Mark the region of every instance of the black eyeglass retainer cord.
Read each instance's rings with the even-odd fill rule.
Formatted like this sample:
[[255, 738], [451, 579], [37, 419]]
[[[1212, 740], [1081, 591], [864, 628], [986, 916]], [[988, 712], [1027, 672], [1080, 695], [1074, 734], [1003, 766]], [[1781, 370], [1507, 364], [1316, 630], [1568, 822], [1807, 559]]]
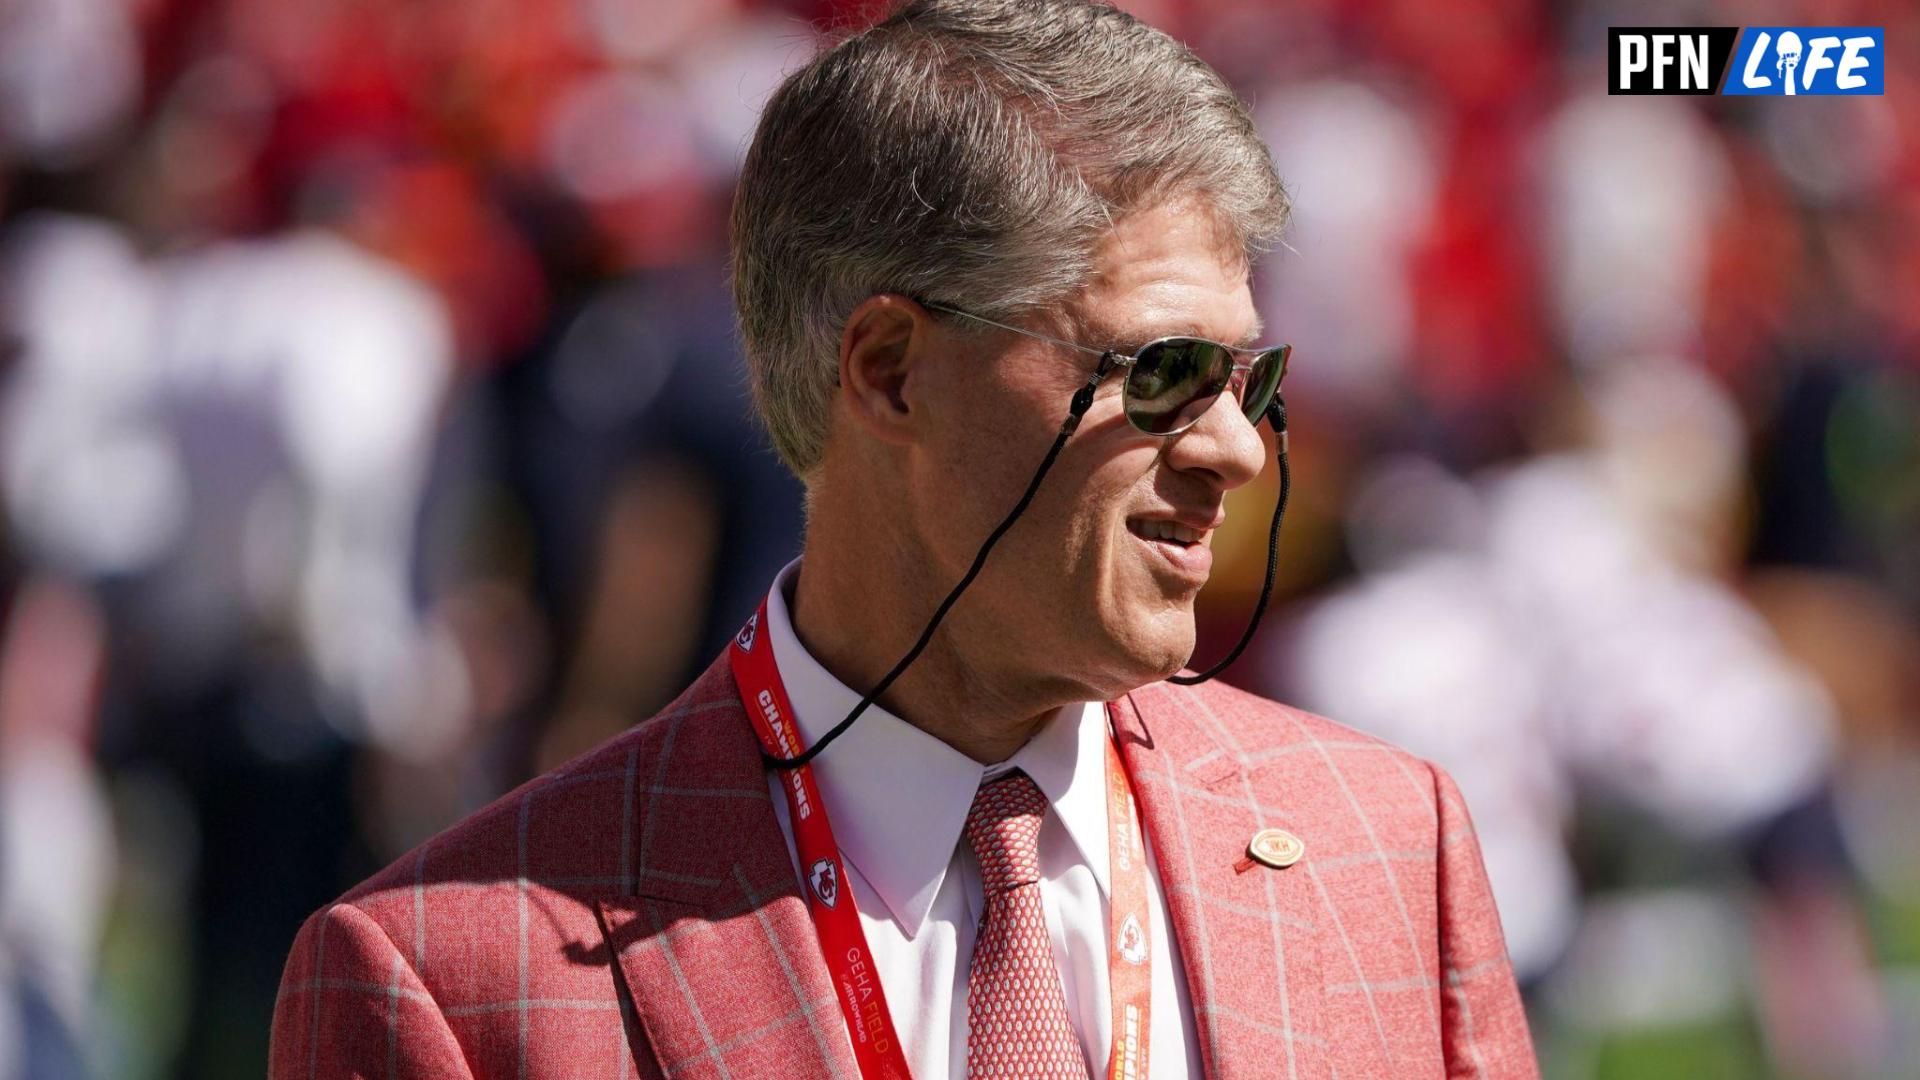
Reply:
[[[912, 647], [836, 726], [797, 756], [782, 758], [762, 750], [763, 761], [773, 769], [797, 769], [810, 763], [859, 718], [896, 681], [927, 647], [938, 627], [965, 589], [977, 578], [993, 548], [1030, 505], [1047, 473], [1091, 406], [1097, 386], [1117, 364], [1117, 353], [1106, 352], [1088, 382], [1074, 394], [1068, 415], [1054, 441], [1019, 501], [983, 543], [967, 572], [943, 600]], [[1182, 685], [1198, 684], [1216, 676], [1238, 658], [1254, 636], [1269, 601], [1277, 566], [1277, 540], [1290, 489], [1290, 470], [1288, 461], [1286, 407], [1277, 389], [1264, 415], [1277, 433], [1281, 486], [1269, 532], [1265, 581], [1253, 615], [1238, 642], [1223, 659], [1204, 672], [1190, 676], [1174, 675], [1167, 681]]]

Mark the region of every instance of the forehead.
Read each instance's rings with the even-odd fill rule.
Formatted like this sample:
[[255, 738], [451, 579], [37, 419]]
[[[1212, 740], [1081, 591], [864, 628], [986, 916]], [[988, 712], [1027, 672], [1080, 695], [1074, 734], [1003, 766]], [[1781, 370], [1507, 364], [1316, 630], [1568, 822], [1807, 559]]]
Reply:
[[1251, 344], [1262, 328], [1253, 306], [1244, 255], [1237, 243], [1220, 228], [1215, 214], [1195, 200], [1180, 200], [1137, 211], [1121, 219], [1095, 249], [1095, 275], [1086, 291], [1066, 308], [1077, 332], [1091, 343], [1136, 345], [1164, 335], [1194, 335], [1233, 344]]

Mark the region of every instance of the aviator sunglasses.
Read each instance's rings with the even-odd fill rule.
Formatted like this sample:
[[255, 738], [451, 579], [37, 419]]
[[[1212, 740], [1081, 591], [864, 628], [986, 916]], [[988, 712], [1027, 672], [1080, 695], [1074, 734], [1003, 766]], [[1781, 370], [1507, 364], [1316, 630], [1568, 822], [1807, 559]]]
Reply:
[[[1197, 423], [1224, 390], [1233, 389], [1249, 422], [1258, 423], [1267, 411], [1286, 373], [1292, 346], [1282, 345], [1258, 349], [1237, 347], [1191, 336], [1168, 336], [1149, 342], [1130, 355], [1113, 350], [1102, 350], [992, 320], [945, 304], [924, 301], [922, 306], [1102, 358], [1096, 381], [1115, 367], [1124, 368], [1123, 407], [1127, 419], [1138, 431], [1159, 437], [1179, 434]], [[1251, 363], [1237, 363], [1239, 356], [1252, 356]]]
[[[926, 649], [941, 622], [984, 567], [992, 550], [1031, 504], [1041, 484], [1093, 402], [1095, 390], [1115, 368], [1126, 369], [1122, 408], [1133, 427], [1147, 435], [1174, 436], [1192, 427], [1229, 387], [1235, 391], [1244, 414], [1254, 424], [1266, 419], [1276, 433], [1280, 488], [1268, 534], [1265, 579], [1252, 615], [1242, 635], [1226, 656], [1201, 673], [1173, 675], [1166, 681], [1187, 686], [1213, 679], [1234, 662], [1250, 643], [1271, 597], [1277, 563], [1278, 535], [1291, 488], [1285, 402], [1278, 393], [1292, 348], [1285, 345], [1262, 349], [1239, 348], [1195, 337], [1173, 336], [1152, 340], [1130, 356], [1114, 350], [1101, 350], [1000, 323], [945, 305], [922, 301], [922, 306], [1100, 357], [1095, 370], [1074, 395], [1054, 441], [1019, 500], [980, 546], [968, 570], [933, 612], [915, 643], [836, 726], [799, 754], [784, 757], [761, 751], [767, 766], [791, 770], [807, 765], [855, 722], [889, 688]], [[1252, 355], [1252, 363], [1236, 363], [1240, 355]]]

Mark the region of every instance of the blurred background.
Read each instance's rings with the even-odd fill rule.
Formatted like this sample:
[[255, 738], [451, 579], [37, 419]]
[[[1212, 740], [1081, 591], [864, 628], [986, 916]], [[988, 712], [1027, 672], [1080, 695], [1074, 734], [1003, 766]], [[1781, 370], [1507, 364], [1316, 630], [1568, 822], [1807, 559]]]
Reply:
[[[719, 649], [800, 542], [799, 495], [752, 422], [725, 281], [725, 211], [760, 101], [828, 27], [872, 11], [797, 0], [0, 0], [0, 1079], [258, 1077], [283, 957], [302, 916], [455, 818], [664, 705]], [[1252, 99], [1298, 213], [1256, 285], [1267, 324], [1297, 347], [1289, 388], [1296, 487], [1283, 538], [1282, 600], [1231, 680], [1398, 741], [1452, 769], [1474, 810], [1549, 1077], [1920, 1077], [1920, 8], [1910, 3], [1540, 3], [1527, 0], [1169, 0], [1125, 5], [1189, 42]], [[1606, 97], [1607, 25], [1766, 23], [1884, 26], [1885, 97], [1765, 99]], [[1230, 644], [1257, 589], [1274, 470], [1235, 500], [1203, 611], [1203, 656]]]

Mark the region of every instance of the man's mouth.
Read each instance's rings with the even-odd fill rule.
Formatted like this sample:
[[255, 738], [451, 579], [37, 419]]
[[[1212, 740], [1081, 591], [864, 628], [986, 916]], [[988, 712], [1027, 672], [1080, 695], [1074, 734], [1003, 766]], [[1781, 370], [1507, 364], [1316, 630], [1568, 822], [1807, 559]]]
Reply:
[[1211, 530], [1160, 518], [1129, 518], [1126, 522], [1127, 531], [1142, 542], [1152, 565], [1160, 567], [1159, 573], [1178, 581], [1182, 589], [1197, 589], [1207, 581], [1212, 565], [1212, 552], [1205, 541]]
[[1199, 543], [1204, 537], [1203, 531], [1171, 521], [1131, 518], [1125, 523], [1129, 532], [1144, 540], [1169, 542], [1184, 547]]

